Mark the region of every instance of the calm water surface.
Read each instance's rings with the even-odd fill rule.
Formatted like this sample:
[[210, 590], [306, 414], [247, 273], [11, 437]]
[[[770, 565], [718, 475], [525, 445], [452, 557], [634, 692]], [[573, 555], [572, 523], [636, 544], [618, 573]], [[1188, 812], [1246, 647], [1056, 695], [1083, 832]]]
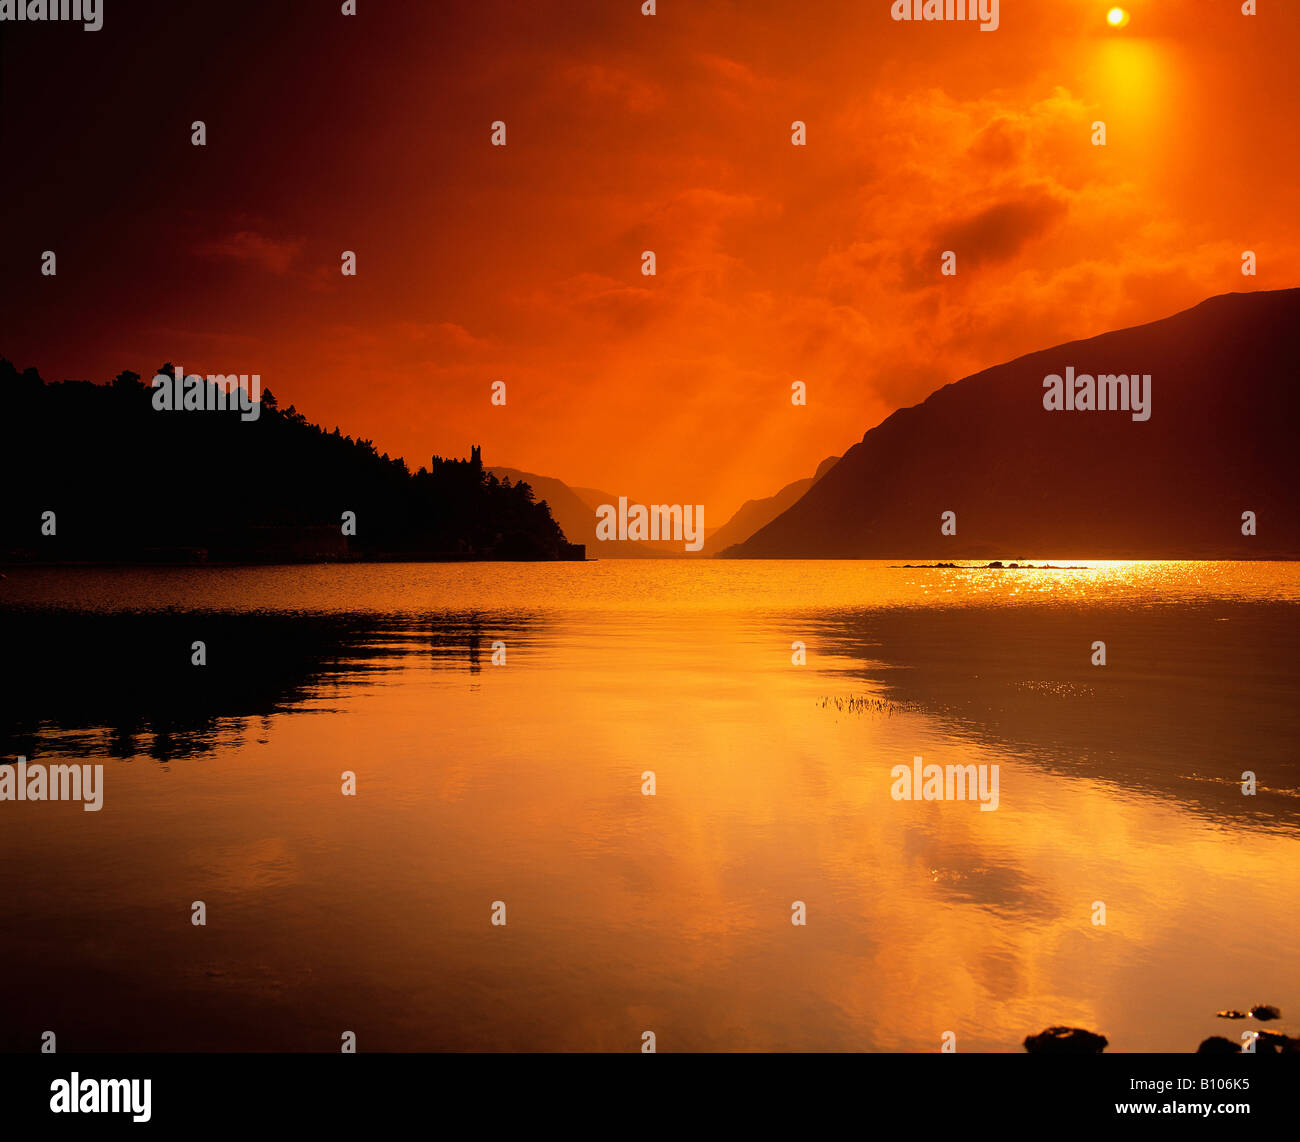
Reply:
[[[1293, 1035], [1300, 1017], [1300, 564], [1094, 564], [1081, 572], [904, 570], [878, 562], [623, 561], [570, 564], [373, 565], [259, 568], [14, 570], [0, 584], [0, 630], [15, 677], [4, 692], [3, 759], [104, 764], [105, 806], [0, 802], [0, 952], [7, 970], [0, 1048], [28, 1051], [53, 1029], [61, 1050], [335, 1050], [348, 1029], [362, 1050], [637, 1050], [646, 1029], [664, 1050], [741, 1049], [935, 1051], [948, 1030], [961, 1050], [1016, 1050], [1025, 1035], [1060, 1022], [1101, 1031], [1116, 1051], [1193, 1050], [1203, 1037], [1258, 1026], [1215, 1020], [1216, 1009], [1276, 1003]], [[894, 801], [890, 769], [919, 755], [936, 764], [998, 764], [1001, 803]], [[189, 923], [193, 900], [206, 902], [207, 927]], [[206, 642], [208, 665], [190, 665], [193, 641]], [[357, 797], [339, 794], [344, 771], [357, 774]], [[507, 925], [490, 924], [493, 901], [506, 902]], [[805, 902], [807, 926], [791, 925], [792, 902]], [[1107, 645], [1107, 667], [1090, 665], [1096, 640]], [[1259, 794], [1241, 795], [1245, 770], [1257, 774]]]

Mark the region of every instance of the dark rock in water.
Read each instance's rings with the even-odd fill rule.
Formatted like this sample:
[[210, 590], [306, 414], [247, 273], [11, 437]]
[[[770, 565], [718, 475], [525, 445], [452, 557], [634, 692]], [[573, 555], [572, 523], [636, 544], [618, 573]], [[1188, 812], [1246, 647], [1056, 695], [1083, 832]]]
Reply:
[[1255, 1033], [1255, 1053], [1300, 1053], [1300, 1039], [1293, 1038], [1285, 1035], [1267, 1031], [1260, 1031]]
[[1196, 1052], [1215, 1055], [1222, 1055], [1240, 1053], [1241, 1046], [1221, 1036], [1213, 1036], [1203, 1040]]
[[1276, 1006], [1261, 1004], [1253, 1006], [1250, 1010], [1250, 1014], [1258, 1020], [1263, 1021], [1275, 1020], [1281, 1017], [1280, 1011]]
[[994, 561], [987, 564], [987, 569], [1002, 569], [1005, 565], [1000, 561]]
[[1008, 569], [1019, 569], [1020, 565], [1016, 562], [1012, 562], [1007, 565]]
[[1025, 1050], [1030, 1053], [1100, 1054], [1108, 1044], [1107, 1038], [1082, 1029], [1056, 1026], [1049, 1028], [1037, 1035], [1027, 1036], [1024, 1041]]
[[1247, 1013], [1233, 1009], [1216, 1012], [1216, 1016], [1220, 1018], [1229, 1019], [1243, 1019], [1247, 1017]]

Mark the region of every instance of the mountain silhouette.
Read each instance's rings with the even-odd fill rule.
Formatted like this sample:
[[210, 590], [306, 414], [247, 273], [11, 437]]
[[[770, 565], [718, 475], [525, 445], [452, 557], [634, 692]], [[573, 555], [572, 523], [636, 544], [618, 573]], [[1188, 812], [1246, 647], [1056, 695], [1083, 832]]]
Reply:
[[716, 554], [730, 546], [742, 542], [794, 504], [839, 461], [839, 457], [833, 456], [822, 461], [813, 475], [787, 484], [773, 495], [764, 498], [746, 501], [724, 525], [711, 534], [704, 547], [705, 555]]
[[[1293, 455], [1300, 408], [1300, 289], [1220, 295], [1168, 318], [1035, 352], [943, 387], [917, 406], [899, 410], [875, 427], [789, 509], [724, 554], [749, 557], [970, 558], [1290, 558], [1300, 556]], [[1150, 374], [1150, 419], [1141, 422], [1126, 411], [1055, 411], [1044, 408], [1044, 378], [1077, 374]], [[941, 515], [955, 512], [956, 534], [941, 535]], [[1243, 535], [1245, 512], [1254, 512], [1258, 534]]]
[[[494, 465], [488, 470], [500, 479], [527, 483], [547, 504], [553, 516], [570, 542], [585, 545], [587, 555], [594, 558], [607, 557], [667, 558], [698, 557], [710, 553], [710, 539], [717, 529], [705, 528], [705, 546], [700, 552], [684, 551], [681, 541], [666, 540], [652, 541], [598, 539], [597, 534], [598, 509], [603, 505], [618, 505], [619, 496], [603, 490], [569, 485], [558, 479], [513, 468]], [[649, 504], [653, 501], [628, 494], [629, 503]], [[732, 537], [743, 538], [752, 533], [752, 527]], [[764, 522], [776, 515], [774, 511], [759, 522]]]
[[596, 535], [597, 507], [603, 503], [617, 503], [618, 497], [595, 489], [575, 488], [554, 477], [543, 476], [513, 468], [493, 465], [488, 470], [499, 479], [527, 483], [538, 497], [546, 502], [554, 518], [571, 543], [585, 544], [588, 557], [637, 557], [680, 554], [680, 543], [674, 553], [656, 550], [660, 545], [634, 541], [598, 540]]
[[[489, 470], [500, 479], [527, 483], [537, 495], [546, 501], [555, 519], [571, 542], [586, 544], [588, 555], [612, 557], [679, 557], [697, 554], [683, 551], [680, 543], [668, 541], [599, 540], [596, 535], [597, 509], [604, 504], [616, 504], [619, 497], [603, 490], [569, 485], [558, 479], [513, 468], [494, 465]], [[705, 529], [706, 540], [699, 555], [712, 557], [730, 545], [742, 542], [793, 504], [838, 461], [839, 457], [828, 457], [818, 467], [814, 475], [789, 483], [771, 496], [747, 501], [720, 527]], [[649, 503], [629, 495], [630, 502]]]

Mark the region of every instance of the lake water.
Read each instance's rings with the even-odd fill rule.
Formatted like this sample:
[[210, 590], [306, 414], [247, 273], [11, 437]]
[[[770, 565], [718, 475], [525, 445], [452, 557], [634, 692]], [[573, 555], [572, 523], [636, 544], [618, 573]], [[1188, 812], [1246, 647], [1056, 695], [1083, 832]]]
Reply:
[[[363, 1050], [638, 1050], [648, 1029], [661, 1050], [935, 1051], [950, 1031], [959, 1050], [1017, 1051], [1024, 1036], [1061, 1022], [1105, 1033], [1112, 1051], [1192, 1051], [1203, 1038], [1259, 1026], [1215, 1019], [1217, 1009], [1275, 1003], [1290, 1034], [1300, 1025], [1300, 564], [1094, 564], [1080, 571], [907, 570], [878, 562], [605, 561], [577, 564], [364, 565], [248, 568], [10, 570], [0, 585], [0, 629], [12, 677], [4, 695], [3, 762], [104, 764], [103, 811], [66, 803], [0, 802], [0, 954], [6, 966], [0, 1049], [34, 1051], [50, 1029], [62, 1050], [336, 1051], [346, 1030]], [[966, 801], [896, 801], [891, 770], [919, 756], [939, 765], [999, 766], [997, 811]], [[191, 924], [191, 902], [205, 902], [207, 926]], [[343, 772], [356, 773], [357, 796], [342, 796]], [[1092, 666], [1093, 642], [1106, 643], [1107, 665]], [[190, 664], [195, 640], [205, 642], [207, 665]], [[1255, 773], [1259, 792], [1243, 796], [1242, 772]]]

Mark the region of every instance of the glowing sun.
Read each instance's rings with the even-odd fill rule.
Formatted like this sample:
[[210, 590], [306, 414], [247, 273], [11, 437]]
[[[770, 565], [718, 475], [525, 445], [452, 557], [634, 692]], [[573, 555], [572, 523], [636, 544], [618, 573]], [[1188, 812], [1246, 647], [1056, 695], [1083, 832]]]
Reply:
[[1113, 27], [1124, 27], [1129, 21], [1129, 14], [1125, 9], [1118, 7], [1114, 7], [1107, 13], [1107, 21]]

